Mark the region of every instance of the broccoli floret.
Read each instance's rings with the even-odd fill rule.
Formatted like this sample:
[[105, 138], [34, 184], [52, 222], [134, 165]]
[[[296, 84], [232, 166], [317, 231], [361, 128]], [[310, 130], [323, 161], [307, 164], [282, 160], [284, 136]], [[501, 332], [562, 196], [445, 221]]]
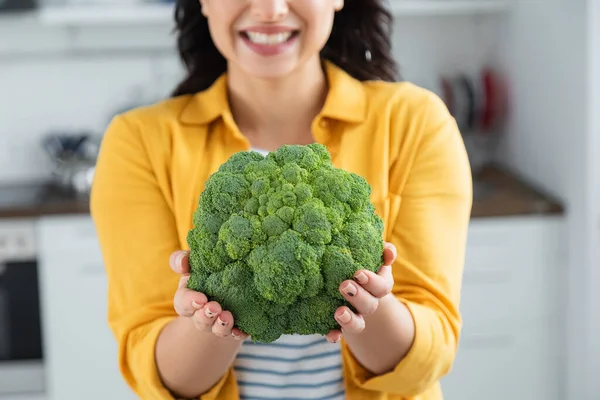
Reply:
[[383, 260], [383, 222], [370, 201], [371, 187], [362, 176], [335, 167], [325, 146], [318, 144], [303, 145], [285, 145], [266, 156], [252, 151], [239, 152], [230, 157], [207, 181], [192, 219], [193, 225], [187, 236], [190, 253], [191, 276], [187, 287], [202, 292], [232, 313], [237, 327], [248, 334], [253, 341], [272, 342], [284, 334], [324, 334], [340, 326], [334, 318], [334, 311], [341, 305], [349, 305], [338, 290], [342, 281], [350, 279], [358, 269], [377, 271]]

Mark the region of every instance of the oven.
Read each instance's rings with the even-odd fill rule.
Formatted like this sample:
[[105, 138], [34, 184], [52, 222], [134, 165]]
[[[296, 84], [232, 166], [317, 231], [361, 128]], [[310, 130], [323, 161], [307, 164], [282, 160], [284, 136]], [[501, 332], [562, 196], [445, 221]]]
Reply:
[[45, 389], [44, 359], [39, 277], [35, 240], [35, 225], [33, 220], [13, 219], [0, 219], [0, 398], [7, 394], [17, 395], [42, 393]]

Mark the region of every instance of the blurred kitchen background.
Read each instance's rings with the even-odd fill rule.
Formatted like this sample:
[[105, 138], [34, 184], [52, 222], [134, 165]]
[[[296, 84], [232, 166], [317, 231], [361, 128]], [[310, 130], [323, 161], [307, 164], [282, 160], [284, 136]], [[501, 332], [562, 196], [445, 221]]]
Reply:
[[[466, 261], [462, 306], [465, 326], [455, 367], [443, 383], [447, 400], [600, 400], [600, 310], [600, 19], [600, 0], [389, 0], [396, 18], [394, 48], [405, 79], [427, 87], [442, 96], [461, 126], [472, 162], [475, 181], [475, 199]], [[183, 73], [173, 45], [172, 2], [123, 0], [0, 0], [0, 400], [80, 400], [133, 399], [117, 371], [116, 347], [105, 321], [105, 276], [85, 198], [93, 175], [94, 159], [105, 128], [115, 113], [165, 98]]]

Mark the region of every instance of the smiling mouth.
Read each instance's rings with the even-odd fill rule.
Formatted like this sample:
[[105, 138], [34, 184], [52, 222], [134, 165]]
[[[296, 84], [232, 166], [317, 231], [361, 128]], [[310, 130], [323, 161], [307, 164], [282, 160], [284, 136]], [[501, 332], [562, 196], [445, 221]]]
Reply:
[[271, 45], [273, 46], [282, 44], [287, 42], [291, 40], [299, 34], [299, 31], [289, 31], [274, 33], [266, 33], [250, 31], [242, 31], [240, 34], [251, 42], [255, 44], [262, 45]]

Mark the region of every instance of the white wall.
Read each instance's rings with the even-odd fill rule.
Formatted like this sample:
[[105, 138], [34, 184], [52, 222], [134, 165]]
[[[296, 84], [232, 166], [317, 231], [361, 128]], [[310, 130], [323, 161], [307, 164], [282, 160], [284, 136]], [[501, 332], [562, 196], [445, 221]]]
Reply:
[[462, 73], [475, 74], [479, 73], [482, 66], [490, 63], [493, 67], [502, 41], [500, 34], [502, 26], [503, 17], [495, 15], [475, 16], [454, 15], [456, 16], [407, 17], [397, 18], [394, 28], [394, 52], [399, 62], [403, 77], [439, 93], [439, 82], [440, 74], [449, 74]]
[[[31, 18], [12, 20], [2, 17], [0, 21], [0, 182], [47, 178], [49, 161], [43, 152], [40, 142], [42, 137], [51, 131], [70, 130], [90, 130], [96, 133], [102, 133], [112, 115], [133, 101], [147, 102], [168, 93], [174, 75], [180, 74], [179, 63], [174, 54], [157, 53], [139, 50], [140, 43], [152, 47], [155, 42], [169, 43], [163, 29], [90, 29], [80, 32], [44, 27]], [[104, 51], [103, 46], [109, 45], [137, 44], [136, 50]], [[138, 86], [142, 88], [143, 99], [138, 97], [135, 90]]]
[[506, 40], [503, 60], [513, 81], [513, 98], [512, 119], [503, 151], [506, 164], [566, 203], [568, 219], [567, 229], [569, 260], [564, 272], [564, 291], [555, 295], [563, 297], [563, 314], [566, 318], [558, 325], [564, 327], [565, 350], [563, 355], [565, 378], [562, 397], [566, 399], [593, 399], [586, 385], [598, 379], [586, 377], [594, 371], [588, 366], [592, 357], [587, 340], [591, 340], [589, 320], [592, 304], [590, 297], [591, 283], [590, 233], [589, 183], [591, 149], [588, 125], [588, 50], [593, 46], [598, 47], [598, 42], [587, 42], [587, 0], [518, 1], [517, 10], [506, 26]]
[[591, 144], [588, 148], [587, 157], [590, 173], [588, 177], [589, 199], [587, 207], [589, 217], [587, 230], [588, 236], [589, 270], [587, 276], [587, 291], [590, 295], [587, 319], [590, 324], [587, 343], [591, 351], [588, 354], [587, 375], [588, 393], [594, 393], [600, 398], [600, 381], [597, 377], [595, 372], [600, 371], [600, 318], [600, 265], [600, 1], [590, 0], [588, 4], [588, 19], [589, 37], [587, 43], [587, 47], [589, 54], [588, 75], [590, 79], [589, 86], [589, 100], [588, 115], [589, 119], [588, 136]]
[[[180, 65], [175, 53], [164, 51], [172, 42], [168, 27], [141, 27], [73, 30], [45, 27], [30, 18], [15, 20], [0, 18], [0, 182], [28, 179], [40, 179], [47, 176], [49, 163], [40, 147], [40, 139], [50, 131], [61, 129], [88, 129], [101, 132], [112, 115], [131, 100], [130, 94], [135, 86], [142, 86], [151, 100], [162, 96], [170, 90], [180, 75]], [[455, 16], [451, 17], [419, 17], [398, 19], [395, 28], [394, 48], [405, 78], [437, 91], [439, 73], [462, 71], [476, 71], [480, 66], [493, 58], [497, 47], [498, 33], [486, 23], [495, 17], [476, 18]], [[105, 50], [115, 45], [117, 49]]]
[[132, 84], [151, 82], [150, 63], [142, 58], [133, 58], [105, 59], [101, 57], [89, 58], [41, 59], [22, 61], [6, 62], [1, 66], [0, 83], [3, 92], [0, 97], [1, 119], [0, 134], [0, 180], [10, 180], [34, 178], [44, 174], [45, 158], [40, 145], [40, 138], [51, 130], [68, 129], [90, 129], [96, 131], [104, 126], [113, 110], [127, 101], [128, 91]]
[[[504, 33], [505, 43], [503, 62], [512, 82], [513, 102], [511, 111], [512, 119], [503, 153], [505, 161], [555, 195], [562, 197], [581, 188], [583, 162], [581, 150], [585, 148], [585, 139], [581, 133], [585, 130], [585, 84], [585, 57], [586, 53], [585, 34], [585, 0], [518, 1], [516, 9], [509, 20]], [[575, 196], [567, 195], [566, 201], [574, 201]]]

